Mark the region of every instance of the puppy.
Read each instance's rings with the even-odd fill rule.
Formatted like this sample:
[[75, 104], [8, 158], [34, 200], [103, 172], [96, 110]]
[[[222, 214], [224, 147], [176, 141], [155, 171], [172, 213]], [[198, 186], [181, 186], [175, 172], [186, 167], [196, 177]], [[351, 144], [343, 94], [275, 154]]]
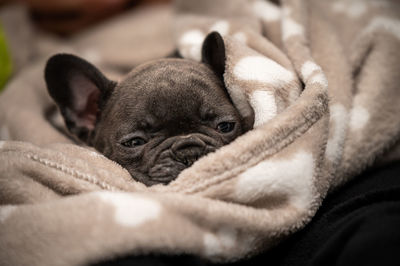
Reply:
[[66, 54], [58, 54], [49, 59], [45, 71], [45, 78], [49, 93], [58, 105], [67, 127], [72, 134], [88, 145], [93, 147], [128, 170], [133, 178], [147, 185], [160, 183], [167, 184], [178, 176], [181, 171], [190, 166], [199, 158], [229, 143], [249, 129], [249, 124], [244, 121], [232, 103], [222, 81], [225, 61], [225, 53], [222, 37], [217, 33], [211, 33], [204, 42], [202, 52], [203, 56], [202, 63], [184, 59], [170, 58], [156, 60], [141, 65], [132, 70], [125, 79], [118, 83], [108, 80], [97, 68], [80, 58]]

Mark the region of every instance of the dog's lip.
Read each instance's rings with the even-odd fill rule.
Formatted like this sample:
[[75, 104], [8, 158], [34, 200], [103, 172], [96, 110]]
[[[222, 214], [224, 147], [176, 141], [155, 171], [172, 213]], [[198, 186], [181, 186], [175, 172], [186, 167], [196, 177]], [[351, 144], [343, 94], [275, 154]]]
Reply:
[[142, 173], [136, 172], [132, 174], [133, 179], [140, 182], [144, 183], [146, 186], [150, 186], [158, 184], [162, 184], [166, 185], [175, 179], [176, 179], [177, 176], [174, 176], [174, 177], [170, 175], [162, 177], [152, 177]]
[[148, 176], [152, 179], [158, 179], [162, 180], [171, 179], [171, 177], [176, 177], [180, 172], [184, 170], [187, 166], [181, 162], [177, 161], [170, 157], [168, 158], [174, 161], [172, 165], [162, 164], [155, 165], [148, 170], [147, 175]]
[[147, 175], [143, 173], [136, 171], [132, 171], [134, 172], [130, 172], [131, 175], [133, 179], [140, 182], [145, 184], [147, 186], [153, 185], [158, 183], [156, 182], [151, 182], [152, 179]]
[[151, 178], [148, 180], [154, 184], [158, 184], [160, 183], [164, 184], [167, 184], [176, 179], [183, 170], [181, 171], [175, 175], [170, 175], [172, 174], [160, 176], [148, 176]]
[[170, 178], [171, 177], [161, 179], [160, 177], [160, 179], [156, 178], [153, 178], [149, 180], [151, 183], [151, 185], [159, 184], [163, 184], [167, 185], [168, 184], [177, 178], [177, 175], [176, 177]]

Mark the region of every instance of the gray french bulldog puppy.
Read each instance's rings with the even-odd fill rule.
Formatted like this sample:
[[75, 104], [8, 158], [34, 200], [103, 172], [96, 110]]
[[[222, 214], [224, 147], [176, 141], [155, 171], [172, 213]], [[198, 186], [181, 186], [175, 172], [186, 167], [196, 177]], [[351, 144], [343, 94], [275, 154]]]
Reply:
[[133, 178], [147, 185], [160, 183], [167, 184], [178, 176], [180, 172], [191, 165], [199, 158], [229, 143], [250, 128], [252, 121], [244, 121], [232, 103], [222, 81], [225, 62], [225, 50], [222, 37], [217, 33], [210, 33], [204, 42], [202, 52], [202, 63], [186, 59], [168, 58], [153, 61], [140, 65], [132, 70], [125, 79], [118, 83], [109, 80], [95, 67], [81, 58], [66, 54], [58, 54], [48, 60], [45, 71], [45, 78], [49, 93], [58, 105], [67, 127], [72, 134], [88, 145], [93, 147], [128, 170]]

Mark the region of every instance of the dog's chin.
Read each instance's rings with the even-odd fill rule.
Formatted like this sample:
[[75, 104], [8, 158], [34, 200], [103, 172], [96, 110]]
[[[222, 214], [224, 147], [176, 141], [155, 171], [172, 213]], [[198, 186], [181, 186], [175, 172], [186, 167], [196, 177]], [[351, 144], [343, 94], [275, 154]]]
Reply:
[[163, 160], [158, 162], [149, 169], [148, 174], [150, 181], [154, 184], [159, 183], [163, 184], [167, 184], [177, 178], [177, 177], [182, 171], [188, 167], [188, 166], [182, 163], [171, 158], [164, 158]]
[[174, 160], [171, 157], [169, 160], [165, 159], [163, 161], [156, 164], [150, 167], [149, 171], [146, 173], [138, 172], [137, 169], [129, 171], [133, 179], [142, 183], [146, 185], [146, 186], [150, 186], [158, 184], [162, 184], [167, 185], [172, 181], [176, 179], [181, 172], [189, 166]]
[[193, 147], [189, 149], [184, 149], [174, 153], [170, 150], [165, 150], [159, 154], [153, 164], [148, 169], [149, 182], [153, 184], [161, 183], [162, 184], [167, 184], [176, 179], [181, 172], [192, 165], [196, 161], [207, 154], [216, 150], [216, 147], [209, 145], [200, 148], [198, 147]]

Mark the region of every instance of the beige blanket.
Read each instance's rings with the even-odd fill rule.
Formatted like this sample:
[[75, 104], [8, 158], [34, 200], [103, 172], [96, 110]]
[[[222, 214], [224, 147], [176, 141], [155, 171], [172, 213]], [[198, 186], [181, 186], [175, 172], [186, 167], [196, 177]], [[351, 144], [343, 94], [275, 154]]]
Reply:
[[[400, 6], [393, 1], [373, 0], [332, 1], [310, 0], [285, 0], [279, 5], [261, 0], [182, 0], [174, 2], [176, 11], [173, 16], [168, 8], [139, 11], [63, 43], [36, 35], [36, 59], [21, 67], [0, 98], [0, 130], [2, 138], [16, 141], [0, 141], [0, 262], [5, 265], [80, 265], [130, 254], [195, 254], [214, 261], [225, 262], [240, 259], [269, 248], [310, 221], [328, 192], [345, 183], [358, 173], [378, 160], [395, 160], [399, 152], [396, 143], [400, 137]], [[217, 31], [223, 36], [226, 59], [224, 81], [233, 101], [243, 116], [255, 116], [254, 129], [228, 145], [198, 161], [167, 186], [146, 187], [132, 179], [126, 170], [91, 149], [76, 145], [64, 134], [45, 89], [42, 75], [44, 60], [51, 51], [60, 51], [62, 45], [87, 58], [114, 77], [141, 61], [166, 54], [173, 44], [167, 28], [172, 19], [176, 46], [184, 57], [199, 60], [203, 40], [209, 32]]]

